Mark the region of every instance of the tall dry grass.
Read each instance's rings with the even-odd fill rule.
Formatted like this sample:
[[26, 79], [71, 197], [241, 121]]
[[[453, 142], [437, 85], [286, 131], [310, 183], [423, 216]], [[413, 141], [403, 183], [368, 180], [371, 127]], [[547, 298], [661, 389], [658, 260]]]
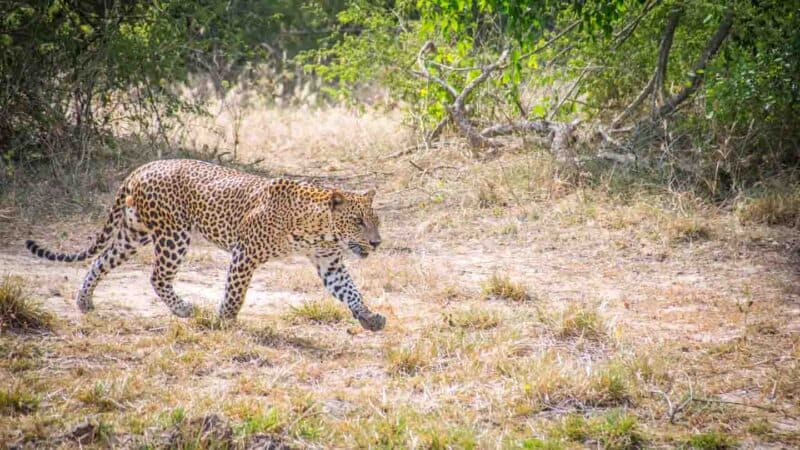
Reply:
[[226, 157], [245, 163], [263, 161], [262, 166], [269, 169], [288, 172], [311, 169], [317, 173], [348, 171], [351, 162], [361, 167], [364, 161], [370, 161], [396, 151], [412, 139], [412, 131], [402, 126], [399, 113], [380, 113], [373, 111], [363, 111], [342, 107], [329, 107], [317, 108], [306, 106], [279, 108], [249, 104], [241, 99], [241, 93], [232, 93], [227, 99], [209, 104], [209, 110], [218, 112], [207, 117], [196, 117], [186, 123], [177, 137], [179, 142], [186, 147], [217, 154], [224, 153]]

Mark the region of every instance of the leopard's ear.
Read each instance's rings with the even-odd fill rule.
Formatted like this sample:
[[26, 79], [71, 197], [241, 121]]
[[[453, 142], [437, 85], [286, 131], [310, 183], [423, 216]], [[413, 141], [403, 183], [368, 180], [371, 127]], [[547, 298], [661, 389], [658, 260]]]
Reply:
[[330, 206], [332, 210], [336, 211], [337, 209], [341, 208], [344, 204], [346, 200], [343, 193], [341, 191], [334, 189], [331, 194], [330, 202]]
[[363, 194], [366, 197], [372, 202], [376, 194], [375, 190], [374, 189], [370, 189]]

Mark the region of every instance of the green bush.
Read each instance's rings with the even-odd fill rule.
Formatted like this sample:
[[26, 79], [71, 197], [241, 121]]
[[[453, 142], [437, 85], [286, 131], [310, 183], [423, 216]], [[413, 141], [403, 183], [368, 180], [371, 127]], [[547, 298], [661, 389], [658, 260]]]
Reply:
[[4, 88], [0, 91], [0, 169], [10, 170], [16, 165], [56, 159], [63, 164], [64, 158], [86, 150], [88, 141], [100, 139], [108, 144], [116, 123], [122, 121], [138, 127], [138, 131], [166, 137], [165, 128], [182, 114], [203, 112], [198, 101], [181, 97], [176, 88], [197, 74], [209, 77], [218, 91], [226, 91], [259, 62], [285, 64], [296, 51], [317, 44], [317, 30], [326, 28], [346, 1], [309, 1], [209, 0], [198, 2], [183, 0], [152, 1], [144, 0], [119, 2], [99, 1], [34, 0], [0, 2], [0, 79]]
[[[637, 125], [623, 146], [637, 155], [646, 173], [675, 189], [694, 190], [716, 199], [728, 197], [775, 174], [796, 173], [800, 122], [800, 30], [796, 27], [798, 11], [791, 2], [773, 2], [758, 6], [746, 1], [701, 0], [697, 2], [624, 0], [611, 1], [538, 2], [531, 4], [493, 0], [455, 2], [440, 0], [386, 2], [355, 0], [338, 16], [341, 33], [331, 36], [324, 47], [301, 54], [301, 61], [331, 83], [330, 91], [339, 99], [357, 99], [358, 88], [369, 83], [385, 86], [405, 106], [409, 122], [427, 132], [447, 116], [454, 93], [421, 75], [416, 58], [426, 40], [433, 43], [424, 54], [429, 74], [449, 84], [458, 93], [481, 73], [477, 68], [496, 60], [503, 49], [511, 51], [505, 65], [467, 97], [469, 119], [474, 127], [525, 119], [550, 118], [566, 121], [579, 117], [607, 126], [622, 109], [632, 103], [653, 76], [666, 20], [676, 9], [680, 11], [667, 61], [664, 83], [634, 109], [623, 125]], [[734, 22], [718, 51], [701, 71], [693, 69], [729, 11]], [[665, 122], [650, 119], [665, 101], [693, 84], [698, 79], [697, 87]]]

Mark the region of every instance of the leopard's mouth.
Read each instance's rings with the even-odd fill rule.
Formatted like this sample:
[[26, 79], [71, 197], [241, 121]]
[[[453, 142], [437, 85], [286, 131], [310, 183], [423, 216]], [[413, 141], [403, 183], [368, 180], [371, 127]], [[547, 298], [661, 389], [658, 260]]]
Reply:
[[357, 256], [361, 258], [366, 258], [369, 254], [369, 250], [363, 246], [354, 241], [349, 241], [347, 245], [350, 251]]

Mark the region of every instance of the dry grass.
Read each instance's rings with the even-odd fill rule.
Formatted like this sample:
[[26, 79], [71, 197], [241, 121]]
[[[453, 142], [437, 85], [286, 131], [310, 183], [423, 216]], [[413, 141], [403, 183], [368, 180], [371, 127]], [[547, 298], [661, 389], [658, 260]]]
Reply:
[[688, 218], [678, 217], [668, 221], [665, 227], [667, 235], [671, 241], [679, 243], [700, 241], [709, 239], [711, 236], [711, 232], [708, 226], [704, 224], [697, 217]]
[[565, 310], [560, 319], [558, 331], [559, 336], [563, 337], [572, 338], [576, 337], [594, 340], [604, 339], [607, 335], [606, 325], [596, 309], [578, 306], [574, 306]]
[[504, 299], [521, 302], [530, 300], [531, 298], [526, 289], [521, 283], [513, 281], [509, 276], [493, 273], [483, 284], [483, 293], [486, 297]]
[[40, 399], [33, 393], [25, 387], [18, 384], [12, 386], [8, 386], [0, 390], [0, 414], [29, 414], [37, 409]]
[[187, 127], [191, 131], [178, 138], [190, 148], [206, 148], [208, 152], [227, 153], [244, 162], [269, 160], [269, 170], [295, 173], [301, 161], [314, 161], [318, 171], [325, 173], [345, 170], [354, 163], [396, 151], [396, 143], [406, 141], [409, 131], [397, 126], [396, 117], [358, 112], [344, 108], [317, 109], [311, 108], [283, 109], [258, 108], [239, 118], [230, 109], [224, 109], [220, 115], [209, 118], [197, 118]]
[[800, 191], [789, 191], [773, 189], [756, 197], [745, 200], [738, 205], [737, 212], [740, 219], [745, 223], [754, 223], [770, 225], [783, 225], [797, 228], [800, 224]]
[[485, 330], [497, 327], [502, 322], [502, 318], [498, 312], [491, 310], [476, 308], [471, 308], [467, 309], [462, 309], [446, 316], [446, 323], [452, 326], [465, 329], [478, 330]]
[[385, 353], [388, 365], [387, 369], [391, 373], [410, 375], [414, 374], [429, 364], [431, 360], [430, 349], [426, 344], [420, 342], [412, 344], [404, 344], [391, 347], [385, 350]]
[[[37, 281], [28, 292], [65, 317], [54, 333], [0, 335], [0, 414], [0, 441], [32, 447], [239, 448], [285, 444], [297, 448], [654, 448], [797, 447], [800, 409], [800, 353], [793, 254], [777, 243], [794, 242], [794, 230], [749, 226], [742, 210], [732, 213], [709, 206], [689, 195], [643, 189], [591, 174], [563, 172], [546, 153], [523, 145], [479, 161], [460, 143], [421, 150], [399, 158], [380, 159], [413, 143], [395, 119], [337, 109], [323, 111], [263, 109], [243, 117], [237, 156], [248, 162], [266, 157], [262, 170], [326, 176], [324, 182], [350, 188], [377, 187], [384, 245], [367, 260], [347, 261], [368, 305], [388, 318], [388, 327], [379, 333], [363, 332], [344, 306], [322, 294], [319, 279], [304, 259], [271, 262], [258, 272], [239, 321], [222, 327], [206, 306], [188, 320], [174, 319], [148, 296], [135, 308], [123, 309], [136, 292], [152, 292], [136, 263], [119, 268], [97, 289], [97, 312], [78, 317], [69, 298], [83, 270], [22, 258], [14, 251], [0, 252], [0, 263]], [[178, 292], [206, 278], [224, 279], [225, 262], [203, 247], [179, 274]], [[77, 247], [97, 227], [92, 217], [41, 228], [36, 233], [65, 248]], [[195, 132], [197, 142], [232, 153], [234, 117], [218, 117], [215, 131]], [[217, 303], [200, 285], [185, 296], [199, 305]], [[764, 210], [790, 210], [785, 199]]]
[[32, 299], [26, 282], [22, 277], [5, 275], [0, 282], [0, 333], [6, 330], [20, 331], [41, 330], [51, 330], [55, 320], [52, 314], [45, 310], [40, 303]]

